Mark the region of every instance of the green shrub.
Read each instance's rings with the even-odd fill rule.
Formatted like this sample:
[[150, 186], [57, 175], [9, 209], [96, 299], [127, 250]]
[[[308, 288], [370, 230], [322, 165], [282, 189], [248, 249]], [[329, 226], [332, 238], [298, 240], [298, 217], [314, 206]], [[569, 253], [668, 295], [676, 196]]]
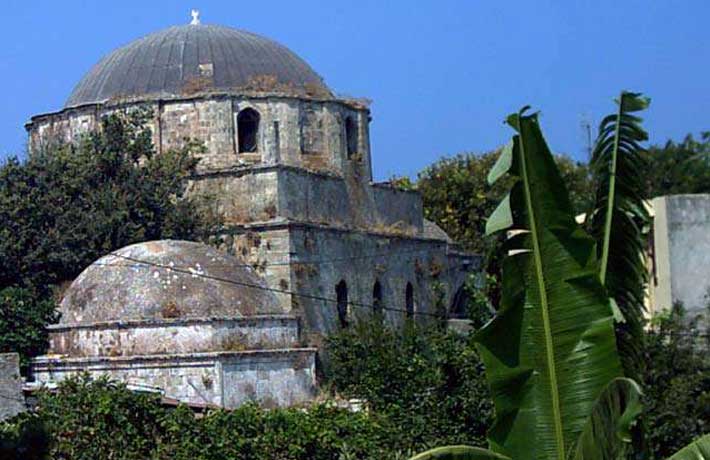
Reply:
[[697, 437], [710, 431], [710, 365], [708, 337], [700, 328], [696, 319], [686, 318], [682, 305], [676, 305], [667, 316], [658, 319], [652, 326], [647, 334], [645, 348], [645, 373], [642, 386], [644, 393], [644, 423], [646, 444], [652, 458], [665, 459]]
[[382, 459], [395, 458], [412, 443], [403, 432], [386, 418], [374, 413], [355, 413], [327, 404], [315, 405], [311, 407], [267, 410], [254, 405], [246, 405], [232, 411], [216, 410], [197, 415], [184, 405], [172, 410], [162, 406], [157, 395], [132, 393], [122, 384], [103, 379], [93, 381], [84, 377], [63, 381], [56, 394], [40, 393], [37, 412], [23, 414], [6, 423], [0, 423], [0, 458], [38, 460], [48, 451], [50, 459], [75, 460], [206, 460], [210, 459], [261, 460], [297, 460]]
[[48, 336], [45, 325], [56, 321], [55, 305], [53, 301], [44, 298], [32, 288], [8, 287], [0, 290], [0, 351], [14, 351], [20, 354], [22, 367], [26, 368], [28, 361], [28, 357], [40, 354], [46, 349]]
[[434, 326], [423, 326], [409, 322], [401, 332], [375, 321], [366, 321], [326, 338], [326, 350], [328, 358], [327, 381], [334, 390], [348, 397], [365, 399], [374, 412], [384, 415], [402, 430], [405, 436], [415, 445], [453, 444], [460, 443], [485, 444], [485, 433], [492, 420], [492, 408], [482, 366], [470, 337], [463, 337]]

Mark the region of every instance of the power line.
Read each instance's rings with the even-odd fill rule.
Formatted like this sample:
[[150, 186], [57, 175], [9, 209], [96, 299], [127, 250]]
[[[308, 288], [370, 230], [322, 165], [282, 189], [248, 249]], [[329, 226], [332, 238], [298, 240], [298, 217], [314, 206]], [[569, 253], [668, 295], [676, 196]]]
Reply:
[[[307, 260], [294, 260], [286, 262], [271, 262], [265, 261], [265, 266], [280, 266], [303, 265], [324, 265], [355, 260], [377, 258], [390, 256], [400, 254], [413, 254], [426, 253], [438, 250], [434, 248], [423, 249], [403, 251], [390, 251], [354, 256], [327, 259]], [[236, 264], [212, 264], [206, 265], [203, 267], [243, 267], [254, 268], [262, 264], [257, 263], [240, 263]], [[94, 263], [94, 265], [113, 266], [122, 266], [129, 267], [137, 265], [135, 264], [123, 264], [101, 263]], [[119, 257], [115, 252], [110, 254]]]
[[[203, 278], [235, 285], [245, 287], [282, 294], [286, 294], [298, 297], [332, 303], [338, 303], [337, 299], [330, 298], [316, 295], [300, 293], [284, 289], [267, 287], [216, 276], [200, 273], [194, 270], [187, 270], [182, 268], [143, 260], [118, 254], [114, 252], [112, 255], [135, 263], [164, 269], [184, 274]], [[364, 308], [372, 310], [378, 309], [403, 313], [409, 313], [407, 310], [380, 305], [368, 304], [360, 302], [354, 302], [348, 301], [348, 305]], [[422, 315], [445, 319], [445, 316], [427, 312], [415, 312], [416, 315]]]

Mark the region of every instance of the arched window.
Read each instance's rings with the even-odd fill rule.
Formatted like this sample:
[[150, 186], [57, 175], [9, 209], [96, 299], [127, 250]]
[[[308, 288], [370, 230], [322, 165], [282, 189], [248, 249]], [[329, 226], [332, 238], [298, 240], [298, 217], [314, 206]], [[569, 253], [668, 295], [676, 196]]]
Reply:
[[356, 122], [354, 121], [352, 117], [348, 116], [345, 121], [345, 128], [347, 151], [347, 158], [352, 158], [352, 156], [356, 154], [358, 149], [358, 130]]
[[452, 300], [449, 315], [450, 318], [457, 319], [468, 319], [468, 307], [470, 299], [468, 291], [465, 286], [461, 286], [456, 292]]
[[246, 153], [257, 152], [258, 148], [258, 136], [260, 117], [259, 113], [255, 109], [247, 108], [239, 112], [237, 119], [238, 143], [239, 153]]
[[407, 283], [405, 293], [405, 297], [406, 317], [411, 319], [414, 315], [414, 291], [413, 287], [411, 283]]
[[373, 314], [382, 316], [384, 310], [382, 288], [381, 283], [376, 279], [373, 289], [373, 299], [372, 303], [373, 307]]
[[348, 326], [348, 317], [347, 319], [348, 311], [348, 290], [346, 282], [342, 280], [336, 285], [337, 311], [340, 326], [344, 328]]

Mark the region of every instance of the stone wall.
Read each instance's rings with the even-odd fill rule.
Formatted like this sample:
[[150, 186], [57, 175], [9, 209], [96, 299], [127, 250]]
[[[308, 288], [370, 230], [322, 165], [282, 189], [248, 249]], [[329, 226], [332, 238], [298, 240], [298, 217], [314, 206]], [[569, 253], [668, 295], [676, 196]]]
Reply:
[[[345, 119], [351, 117], [357, 127], [357, 161], [363, 164], [367, 180], [371, 179], [368, 125], [369, 110], [338, 100], [313, 100], [294, 97], [259, 95], [250, 96], [221, 94], [170, 99], [88, 105], [34, 117], [26, 126], [29, 133], [30, 151], [37, 151], [51, 141], [69, 142], [78, 140], [81, 135], [100, 126], [101, 117], [119, 110], [130, 110], [141, 107], [152, 110], [154, 117], [149, 126], [153, 134], [153, 141], [159, 151], [181, 147], [187, 137], [204, 143], [206, 150], [197, 168], [203, 172], [228, 169], [254, 164], [267, 165], [279, 164], [295, 166], [342, 175], [347, 169], [345, 164], [356, 159], [348, 158]], [[256, 153], [238, 153], [239, 138], [236, 119], [239, 112], [247, 108], [256, 110], [260, 116]]]
[[26, 409], [22, 387], [22, 381], [20, 376], [19, 357], [18, 353], [5, 353], [0, 355], [0, 421], [14, 416]]
[[207, 404], [233, 408], [244, 402], [255, 401], [272, 407], [298, 404], [311, 400], [315, 393], [315, 349], [310, 349], [255, 351], [162, 355], [129, 357], [63, 358], [43, 357], [35, 359], [33, 363], [34, 376], [39, 383], [58, 382], [85, 371], [95, 378], [106, 375], [115, 380], [131, 384], [161, 388], [166, 396], [191, 404]]
[[[296, 292], [306, 294], [302, 296], [294, 295], [293, 312], [303, 314], [304, 326], [308, 332], [321, 334], [330, 332], [340, 327], [336, 304], [336, 285], [342, 281], [346, 282], [350, 304], [348, 314], [349, 319], [366, 318], [373, 314], [373, 290], [376, 280], [381, 284], [385, 319], [392, 325], [402, 325], [406, 316], [406, 290], [408, 282], [413, 286], [414, 314], [417, 319], [423, 321], [432, 320], [434, 314], [445, 313], [449, 309], [455, 293], [463, 284], [467, 274], [480, 268], [480, 258], [449, 253], [448, 245], [442, 241], [311, 227], [302, 227], [291, 230], [291, 247], [298, 258], [293, 257], [292, 284]], [[442, 290], [444, 312], [436, 312], [436, 285]], [[321, 297], [329, 300], [314, 299], [309, 296]]]
[[404, 233], [415, 235], [422, 231], [422, 217], [423, 213], [421, 196], [417, 192], [400, 190], [384, 186], [374, 186], [368, 183], [352, 182], [339, 177], [331, 177], [294, 169], [281, 169], [278, 176], [279, 200], [278, 215], [291, 220], [343, 228], [355, 228]]
[[237, 351], [251, 349], [267, 349], [297, 347], [299, 334], [297, 318], [285, 316], [255, 316], [244, 318], [198, 318], [163, 320], [143, 320], [73, 325], [49, 325], [50, 339], [50, 348], [52, 353], [71, 356], [121, 356], [203, 352], [208, 351]]
[[311, 172], [301, 168], [278, 166], [268, 167], [255, 167], [239, 171], [229, 171], [202, 175], [191, 182], [189, 193], [206, 197], [211, 201], [215, 213], [221, 216], [227, 225], [281, 221], [305, 222], [340, 228], [360, 229], [411, 235], [420, 235], [423, 230], [423, 206], [420, 194], [414, 191], [400, 190], [386, 185], [354, 182], [339, 176]]

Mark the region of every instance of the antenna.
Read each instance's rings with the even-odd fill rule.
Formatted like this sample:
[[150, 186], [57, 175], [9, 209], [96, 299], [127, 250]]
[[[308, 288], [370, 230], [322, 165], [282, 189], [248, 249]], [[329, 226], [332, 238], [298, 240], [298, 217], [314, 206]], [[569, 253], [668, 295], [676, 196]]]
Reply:
[[586, 162], [588, 163], [591, 161], [593, 145], [592, 144], [592, 127], [589, 118], [588, 114], [582, 113], [580, 121], [580, 126], [582, 130], [586, 145], [585, 151], [586, 155]]

